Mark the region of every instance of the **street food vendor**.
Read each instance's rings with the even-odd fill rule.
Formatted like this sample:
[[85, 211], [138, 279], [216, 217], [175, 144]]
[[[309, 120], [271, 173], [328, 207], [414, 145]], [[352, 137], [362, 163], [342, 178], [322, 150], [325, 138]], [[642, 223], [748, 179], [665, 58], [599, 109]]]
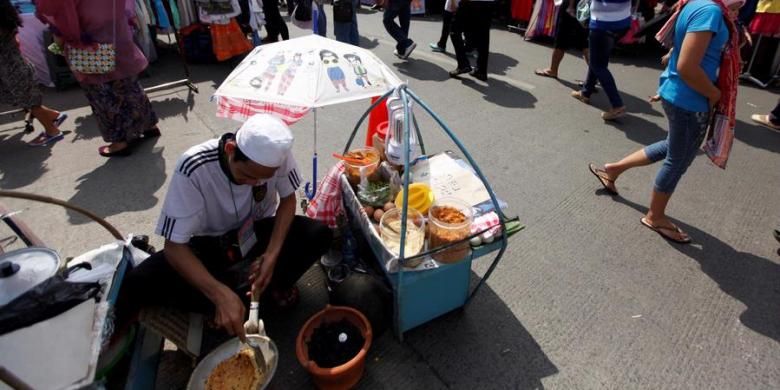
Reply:
[[190, 148], [178, 159], [155, 232], [165, 238], [164, 250], [154, 254], [132, 270], [123, 283], [117, 309], [126, 317], [144, 305], [166, 306], [213, 315], [214, 323], [230, 334], [243, 337], [248, 290], [253, 289], [262, 294], [263, 301], [283, 308], [293, 306], [299, 298], [295, 284], [305, 271], [327, 251], [332, 238], [330, 230], [321, 223], [295, 214], [296, 200], [295, 192], [302, 182], [292, 152], [293, 136], [285, 123], [272, 115], [260, 114], [252, 117], [234, 134], [228, 133]]

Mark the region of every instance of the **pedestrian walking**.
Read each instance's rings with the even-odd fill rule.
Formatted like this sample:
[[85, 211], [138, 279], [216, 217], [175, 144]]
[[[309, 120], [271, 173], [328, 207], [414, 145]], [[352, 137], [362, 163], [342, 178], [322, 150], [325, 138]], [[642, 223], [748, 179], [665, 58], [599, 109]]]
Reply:
[[617, 162], [605, 164], [601, 169], [590, 163], [589, 168], [608, 193], [618, 195], [616, 181], [623, 172], [635, 167], [644, 166], [663, 160], [662, 165], [656, 177], [648, 212], [641, 220], [642, 224], [669, 240], [678, 243], [690, 243], [690, 237], [673, 223], [665, 213], [667, 205], [680, 179], [694, 159], [706, 133], [712, 109], [721, 99], [729, 105], [734, 105], [738, 84], [738, 72], [721, 72], [721, 80], [718, 75], [718, 69], [732, 69], [731, 65], [740, 63], [739, 52], [739, 37], [735, 22], [737, 12], [746, 0], [682, 0], [682, 5], [661, 32], [672, 30], [673, 47], [666, 70], [661, 74], [659, 92], [650, 101], [661, 101], [669, 123], [669, 130], [667, 138], [632, 153]]
[[[416, 48], [416, 44], [413, 40], [409, 38], [409, 33], [411, 17], [411, 0], [378, 0], [377, 3], [384, 8], [383, 23], [387, 32], [391, 35], [396, 42], [394, 54], [401, 59], [407, 59]], [[399, 24], [394, 21], [397, 17]]]
[[30, 111], [34, 119], [38, 120], [44, 127], [44, 131], [27, 144], [31, 146], [42, 146], [54, 143], [65, 137], [59, 128], [68, 115], [42, 105], [43, 98], [34, 76], [33, 66], [21, 54], [17, 34], [22, 22], [15, 7], [11, 4], [10, 0], [0, 0], [0, 57], [4, 60], [0, 61], [0, 103], [23, 108]]
[[[55, 41], [63, 45], [69, 66], [87, 97], [104, 141], [110, 143], [97, 149], [100, 155], [107, 157], [130, 155], [134, 140], [159, 136], [158, 119], [147, 96], [138, 80], [138, 75], [149, 63], [134, 41], [125, 7], [126, 0], [111, 0], [111, 5], [105, 0], [40, 0], [36, 3], [37, 9], [36, 15], [54, 31]], [[114, 57], [110, 70], [103, 68], [86, 72], [88, 67], [78, 61], [79, 56], [96, 49], [97, 44], [102, 44], [105, 51], [108, 44], [113, 47]]]
[[[445, 3], [442, 15], [442, 25], [440, 37], [437, 42], [429, 44], [430, 49], [434, 52], [438, 52], [442, 53], [446, 52], [447, 41], [449, 40], [452, 25], [457, 7], [456, 5], [458, 0], [447, 0]], [[464, 35], [466, 50], [469, 56], [476, 57], [476, 52], [473, 45], [470, 32], [466, 31]]]
[[760, 114], [754, 114], [750, 117], [753, 121], [775, 131], [780, 131], [780, 99], [778, 99], [778, 102], [774, 109], [768, 114], [764, 115]]
[[[449, 72], [450, 77], [456, 77], [465, 72], [480, 80], [487, 81], [487, 73], [489, 50], [489, 39], [494, 0], [468, 0], [456, 5], [457, 9], [450, 35], [456, 55], [457, 68]], [[466, 46], [462, 36], [467, 31], [471, 32], [474, 46], [477, 51], [476, 67], [472, 68], [469, 61]]]
[[281, 15], [278, 0], [273, 0], [271, 1], [263, 1], [262, 4], [263, 11], [265, 18], [265, 26], [267, 34], [266, 42], [278, 42], [280, 35], [282, 40], [289, 40], [289, 31], [284, 20]]
[[588, 30], [576, 19], [575, 14], [576, 0], [563, 0], [557, 19], [557, 27], [554, 38], [553, 51], [549, 68], [535, 70], [535, 74], [543, 77], [558, 78], [559, 67], [564, 57], [566, 50], [572, 49], [581, 50], [586, 63], [588, 63]]
[[587, 104], [590, 104], [590, 97], [595, 91], [597, 82], [601, 84], [610, 101], [611, 109], [602, 113], [601, 118], [607, 121], [614, 120], [626, 114], [626, 108], [618, 91], [614, 77], [608, 68], [610, 56], [615, 45], [619, 40], [630, 28], [632, 11], [637, 4], [638, 0], [593, 0], [590, 5], [589, 40], [589, 53], [588, 70], [585, 82], [580, 91], [572, 91], [571, 96]]
[[357, 13], [359, 6], [359, 0], [335, 0], [333, 4], [333, 11], [334, 33], [338, 41], [358, 46], [360, 39], [358, 30]]

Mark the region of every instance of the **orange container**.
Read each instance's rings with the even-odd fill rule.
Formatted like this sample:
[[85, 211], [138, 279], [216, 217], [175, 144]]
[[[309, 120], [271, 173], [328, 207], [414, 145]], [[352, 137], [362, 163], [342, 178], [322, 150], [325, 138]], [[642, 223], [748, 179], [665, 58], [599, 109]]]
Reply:
[[389, 124], [388, 121], [386, 121], [379, 124], [376, 128], [376, 130], [373, 136], [373, 147], [379, 152], [381, 161], [386, 161], [385, 150], [385, 145], [387, 132]]
[[[367, 134], [365, 144], [368, 148], [369, 147], [373, 146], [373, 138], [374, 134], [378, 132], [378, 128], [382, 122], [388, 122], [388, 113], [385, 101], [383, 101], [373, 109], [369, 115]], [[375, 97], [371, 99], [371, 104], [375, 103], [380, 97]]]
[[[324, 309], [311, 317], [303, 326], [299, 332], [296, 341], [296, 355], [299, 362], [311, 375], [317, 388], [321, 390], [344, 390], [353, 388], [360, 380], [364, 371], [366, 356], [372, 341], [372, 331], [370, 323], [360, 311], [346, 306], [335, 306], [327, 305]], [[321, 368], [313, 361], [309, 359], [307, 343], [311, 338], [314, 330], [325, 322], [338, 322], [345, 319], [359, 329], [366, 342], [356, 356], [349, 361], [339, 366], [331, 368]]]

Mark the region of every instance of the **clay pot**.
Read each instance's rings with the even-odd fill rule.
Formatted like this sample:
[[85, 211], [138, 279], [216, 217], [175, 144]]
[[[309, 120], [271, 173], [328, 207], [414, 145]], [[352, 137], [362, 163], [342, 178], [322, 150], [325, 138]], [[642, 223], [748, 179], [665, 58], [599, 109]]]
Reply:
[[[317, 388], [324, 390], [344, 390], [352, 388], [358, 383], [363, 375], [366, 355], [372, 342], [372, 331], [370, 323], [362, 313], [352, 308], [341, 306], [333, 306], [327, 305], [324, 309], [311, 317], [303, 326], [299, 332], [296, 341], [296, 356], [301, 365], [310, 373]], [[339, 366], [328, 368], [319, 367], [315, 362], [309, 359], [307, 342], [311, 339], [312, 333], [324, 322], [337, 322], [345, 319], [359, 329], [365, 341], [363, 346], [356, 356], [349, 361]]]

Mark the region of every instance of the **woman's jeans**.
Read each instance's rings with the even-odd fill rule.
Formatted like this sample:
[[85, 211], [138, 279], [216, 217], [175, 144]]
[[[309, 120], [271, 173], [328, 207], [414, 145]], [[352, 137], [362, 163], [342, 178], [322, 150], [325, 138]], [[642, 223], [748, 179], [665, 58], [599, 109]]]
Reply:
[[352, 0], [352, 6], [353, 12], [352, 21], [348, 23], [333, 22], [334, 26], [334, 34], [338, 41], [358, 46], [360, 39], [358, 31], [357, 16], [359, 4], [359, 0]]
[[617, 89], [615, 81], [611, 73], [608, 68], [609, 58], [616, 42], [624, 35], [627, 30], [612, 31], [595, 29], [590, 29], [589, 36], [589, 68], [585, 83], [581, 91], [584, 96], [589, 97], [595, 91], [596, 81], [600, 83], [608, 97], [613, 108], [623, 107], [623, 102]]
[[709, 122], [709, 112], [692, 112], [678, 107], [662, 99], [662, 105], [668, 119], [669, 127], [667, 139], [651, 144], [644, 149], [645, 154], [652, 163], [665, 159], [658, 173], [655, 182], [655, 191], [663, 193], [673, 193], [677, 184], [692, 162], [705, 136]]

